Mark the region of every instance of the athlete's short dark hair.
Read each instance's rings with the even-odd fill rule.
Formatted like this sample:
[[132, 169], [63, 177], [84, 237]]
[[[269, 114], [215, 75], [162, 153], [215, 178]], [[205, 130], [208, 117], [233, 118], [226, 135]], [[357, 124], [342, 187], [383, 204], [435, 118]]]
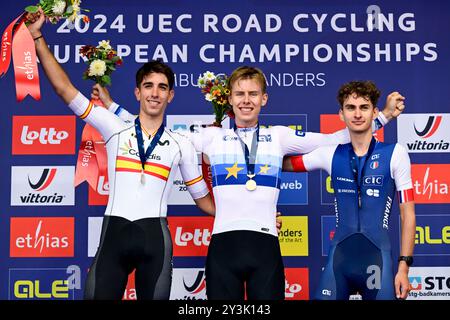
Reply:
[[136, 86], [138, 89], [145, 76], [154, 73], [161, 73], [165, 75], [168, 80], [169, 88], [170, 90], [173, 89], [175, 78], [173, 70], [166, 64], [161, 61], [157, 60], [153, 60], [144, 64], [136, 73]]
[[343, 108], [344, 101], [351, 95], [355, 93], [357, 97], [362, 97], [367, 99], [371, 101], [374, 107], [376, 107], [379, 98], [381, 94], [380, 90], [376, 86], [372, 81], [353, 81], [346, 83], [341, 86], [338, 92], [337, 98], [339, 102], [341, 108]]

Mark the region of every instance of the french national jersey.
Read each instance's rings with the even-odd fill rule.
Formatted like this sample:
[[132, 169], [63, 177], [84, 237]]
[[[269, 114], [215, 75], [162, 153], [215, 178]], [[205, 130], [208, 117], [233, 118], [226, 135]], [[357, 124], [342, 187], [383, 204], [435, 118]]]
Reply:
[[336, 230], [332, 242], [332, 248], [352, 234], [361, 233], [381, 250], [390, 250], [389, 229], [389, 222], [395, 191], [397, 191], [400, 203], [413, 200], [413, 193], [411, 175], [411, 166], [408, 154], [404, 147], [399, 144], [387, 144], [376, 141], [374, 149], [368, 159], [364, 158], [368, 156], [359, 157], [359, 163], [367, 163], [359, 167], [360, 175], [360, 185], [358, 189], [357, 177], [352, 169], [351, 162], [353, 148], [351, 143], [340, 145], [322, 147], [302, 156], [304, 168], [307, 171], [318, 169], [326, 170], [331, 177], [335, 196]]
[[[93, 105], [84, 95], [79, 92], [69, 106], [78, 116], [98, 130], [103, 137], [106, 143], [108, 161], [109, 197], [105, 215], [119, 216], [133, 221], [145, 218], [167, 217], [167, 201], [178, 165], [189, 192], [194, 199], [202, 198], [208, 194], [208, 189], [199, 171], [197, 154], [191, 142], [185, 137], [169, 130], [165, 129], [158, 143], [146, 162], [144, 171], [145, 177], [145, 183], [141, 183], [141, 173], [142, 167], [138, 149], [134, 123], [126, 123], [118, 117], [104, 108]], [[146, 150], [151, 141], [151, 137], [144, 135], [144, 149]]]

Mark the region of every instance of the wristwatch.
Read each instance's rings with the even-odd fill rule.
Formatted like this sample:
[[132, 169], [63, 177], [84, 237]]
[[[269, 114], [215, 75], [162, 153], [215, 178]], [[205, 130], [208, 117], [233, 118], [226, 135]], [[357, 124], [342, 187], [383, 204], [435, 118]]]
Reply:
[[398, 262], [403, 261], [408, 265], [406, 266], [411, 266], [413, 263], [413, 256], [401, 256], [398, 258]]

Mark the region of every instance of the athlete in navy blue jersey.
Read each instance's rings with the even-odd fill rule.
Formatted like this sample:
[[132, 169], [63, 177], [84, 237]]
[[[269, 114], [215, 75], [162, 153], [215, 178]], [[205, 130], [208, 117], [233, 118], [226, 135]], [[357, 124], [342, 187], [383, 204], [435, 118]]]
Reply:
[[[410, 289], [408, 277], [409, 266], [412, 262], [415, 231], [415, 219], [412, 184], [410, 170], [410, 161], [407, 151], [399, 144], [382, 143], [373, 138], [371, 125], [378, 112], [376, 105], [380, 92], [372, 82], [354, 82], [343, 85], [339, 91], [338, 98], [341, 106], [339, 114], [349, 130], [352, 143], [321, 147], [308, 154], [285, 159], [284, 168], [290, 171], [308, 171], [318, 169], [326, 170], [331, 176], [335, 195], [336, 231], [329, 250], [328, 259], [314, 298], [323, 300], [340, 299], [349, 299], [349, 295], [357, 292], [365, 299], [379, 299], [388, 300], [396, 298], [405, 299]], [[391, 246], [388, 231], [394, 195], [397, 190], [399, 199], [401, 220], [401, 249], [397, 275], [393, 277], [393, 261], [391, 255]], [[404, 108], [403, 99], [398, 99], [397, 107], [400, 113]]]

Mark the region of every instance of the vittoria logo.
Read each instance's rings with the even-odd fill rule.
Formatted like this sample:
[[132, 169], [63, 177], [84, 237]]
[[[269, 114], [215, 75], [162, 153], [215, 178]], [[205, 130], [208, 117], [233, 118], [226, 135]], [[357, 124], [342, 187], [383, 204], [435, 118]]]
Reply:
[[206, 300], [206, 291], [205, 270], [198, 268], [173, 268], [172, 286], [170, 296], [170, 300]]
[[184, 287], [189, 293], [193, 294], [197, 294], [203, 290], [205, 289], [206, 285], [205, 277], [205, 273], [203, 269], [197, 273], [197, 277], [195, 278], [194, 282], [189, 285], [186, 282], [186, 280], [183, 276], [183, 283]]
[[56, 172], [56, 168], [52, 168], [52, 169], [48, 168], [44, 169], [40, 178], [38, 182], [34, 184], [34, 183], [31, 182], [29, 176], [28, 178], [28, 182], [31, 188], [37, 191], [41, 191], [46, 189], [52, 182], [55, 176]]
[[11, 168], [11, 206], [26, 206], [43, 205], [47, 206], [62, 205], [74, 205], [74, 188], [73, 184], [74, 178], [74, 166], [48, 167], [22, 167], [16, 166]]
[[402, 145], [406, 147], [409, 152], [450, 152], [450, 114], [401, 114], [398, 119], [398, 140]]
[[429, 116], [426, 124], [422, 131], [420, 131], [416, 128], [416, 124], [414, 124], [414, 129], [417, 135], [422, 138], [425, 139], [431, 137], [436, 131], [441, 123], [442, 119], [442, 115], [438, 116]]

